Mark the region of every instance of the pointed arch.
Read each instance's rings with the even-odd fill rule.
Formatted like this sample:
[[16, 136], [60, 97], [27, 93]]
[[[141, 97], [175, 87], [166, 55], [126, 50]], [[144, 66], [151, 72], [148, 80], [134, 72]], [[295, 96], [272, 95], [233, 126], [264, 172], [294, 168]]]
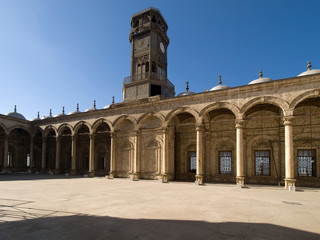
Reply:
[[137, 124], [136, 120], [132, 117], [127, 115], [123, 115], [119, 117], [114, 121], [113, 126], [114, 130], [118, 130], [117, 129], [123, 121], [127, 120], [131, 122], [133, 126], [133, 129], [130, 130], [137, 130]]
[[53, 130], [55, 134], [56, 137], [58, 134], [57, 128], [51, 125], [50, 125], [48, 126], [44, 129], [44, 136], [48, 136], [46, 135], [51, 131], [49, 130]]
[[8, 135], [8, 129], [1, 123], [0, 122], [0, 126], [3, 130], [6, 136]]
[[256, 105], [261, 104], [269, 104], [274, 105], [278, 107], [282, 110], [284, 116], [289, 109], [289, 104], [285, 101], [282, 99], [271, 96], [264, 96], [262, 97], [257, 97], [250, 100], [246, 102], [247, 103], [243, 105], [240, 110], [240, 114], [244, 115], [249, 109]]
[[158, 112], [154, 113], [153, 111], [149, 112], [143, 114], [138, 118], [137, 123], [139, 125], [145, 120], [149, 117], [152, 116], [154, 116], [160, 119], [161, 123], [163, 124], [165, 120], [165, 118], [162, 114]]
[[293, 100], [291, 102], [289, 105], [290, 110], [291, 109], [294, 109], [299, 103], [309, 98], [319, 98], [320, 96], [320, 89], [315, 89], [317, 90], [313, 90], [305, 92], [304, 93], [299, 95]]
[[8, 134], [9, 136], [11, 132], [16, 129], [20, 129], [19, 128], [24, 130], [25, 131], [31, 136], [32, 136], [30, 129], [29, 129], [22, 125], [15, 125], [11, 127], [8, 129]]
[[184, 112], [189, 113], [195, 118], [196, 122], [197, 123], [201, 123], [201, 121], [202, 117], [200, 120], [199, 113], [197, 111], [189, 107], [182, 107], [175, 109], [168, 113], [165, 119], [166, 121], [167, 126], [169, 122], [177, 115]]
[[73, 129], [74, 129], [73, 133], [76, 134], [77, 134], [79, 130], [81, 127], [81, 126], [85, 125], [88, 129], [89, 130], [89, 134], [93, 133], [92, 132], [92, 128], [90, 124], [88, 122], [84, 121], [81, 121], [79, 122], [75, 125]]
[[242, 115], [240, 113], [240, 109], [236, 106], [233, 104], [226, 102], [215, 102], [217, 103], [210, 104], [203, 108], [200, 113], [200, 117], [202, 117], [206, 115], [211, 111], [224, 108], [229, 110], [234, 114], [236, 119], [241, 119], [242, 117]]
[[71, 131], [71, 135], [75, 134], [73, 132], [73, 128], [70, 124], [64, 123], [65, 124], [60, 125], [57, 130], [58, 132], [58, 136], [60, 136], [63, 132], [63, 130], [67, 128], [68, 129]]
[[104, 118], [101, 118], [97, 120], [92, 124], [92, 132], [96, 132], [97, 128], [101, 125], [100, 124], [104, 123], [107, 124], [110, 130], [110, 132], [113, 132], [114, 129], [113, 128], [112, 123], [108, 120]]

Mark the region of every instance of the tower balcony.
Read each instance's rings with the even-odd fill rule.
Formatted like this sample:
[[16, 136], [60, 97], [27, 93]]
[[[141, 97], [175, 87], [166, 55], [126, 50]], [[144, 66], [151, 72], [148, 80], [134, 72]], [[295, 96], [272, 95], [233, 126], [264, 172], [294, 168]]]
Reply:
[[137, 74], [133, 76], [129, 76], [124, 78], [123, 85], [131, 84], [134, 83], [147, 80], [153, 80], [162, 82], [165, 84], [174, 92], [175, 87], [174, 87], [173, 83], [171, 83], [167, 77], [162, 75], [158, 73], [146, 72], [147, 73]]

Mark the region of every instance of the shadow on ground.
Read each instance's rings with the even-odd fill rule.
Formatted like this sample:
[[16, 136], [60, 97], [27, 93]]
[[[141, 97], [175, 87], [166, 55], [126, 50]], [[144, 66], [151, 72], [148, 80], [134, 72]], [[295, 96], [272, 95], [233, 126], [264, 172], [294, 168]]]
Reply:
[[87, 239], [115, 239], [119, 240], [124, 239], [146, 239], [150, 240], [157, 239], [172, 239], [176, 240], [181, 239], [185, 240], [192, 239], [263, 239], [288, 239], [292, 240], [297, 239], [316, 239], [320, 239], [320, 234], [311, 233], [270, 224], [248, 223], [229, 222], [213, 223], [201, 221], [163, 220], [139, 219], [129, 219], [80, 215], [72, 215], [74, 216], [50, 217], [38, 218], [13, 222], [4, 222], [0, 223], [0, 239], [8, 239], [12, 240], [21, 239], [30, 239], [34, 240], [39, 239], [57, 239], [61, 240], [66, 239], [74, 239], [78, 240]]
[[9, 173], [11, 174], [5, 173], [0, 173], [0, 181], [23, 181], [42, 180], [61, 179], [84, 178], [82, 177], [84, 176], [80, 175], [67, 176], [64, 174], [57, 174], [41, 173], [38, 174], [34, 173], [27, 173], [21, 172], [19, 173]]

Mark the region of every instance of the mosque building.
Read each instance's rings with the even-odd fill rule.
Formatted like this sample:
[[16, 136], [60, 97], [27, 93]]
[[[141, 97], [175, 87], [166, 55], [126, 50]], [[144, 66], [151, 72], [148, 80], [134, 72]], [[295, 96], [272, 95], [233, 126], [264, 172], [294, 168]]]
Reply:
[[274, 80], [264, 77], [261, 70], [258, 78], [243, 86], [233, 87], [224, 86], [220, 75], [218, 85], [205, 92], [197, 93], [190, 91], [187, 83], [186, 91], [176, 95], [174, 85], [167, 79], [167, 50], [169, 43], [167, 33], [168, 25], [158, 9], [148, 8], [132, 16], [129, 38], [131, 46], [131, 74], [123, 82], [123, 102], [110, 104], [102, 109], [97, 109], [95, 104], [84, 112], [79, 112], [79, 107], [68, 114], [63, 109], [61, 114], [45, 116], [27, 120], [14, 107], [14, 111], [0, 116], [0, 167], [3, 173], [26, 171], [78, 175], [101, 176], [130, 178], [134, 180], [143, 179], [158, 179], [163, 182], [174, 181], [194, 181], [198, 184], [211, 183], [234, 183], [241, 187], [245, 184], [276, 184], [283, 183], [286, 188], [292, 189], [296, 186], [320, 186], [320, 166], [318, 162], [320, 145], [320, 69], [312, 69], [308, 61], [307, 70], [297, 76]]

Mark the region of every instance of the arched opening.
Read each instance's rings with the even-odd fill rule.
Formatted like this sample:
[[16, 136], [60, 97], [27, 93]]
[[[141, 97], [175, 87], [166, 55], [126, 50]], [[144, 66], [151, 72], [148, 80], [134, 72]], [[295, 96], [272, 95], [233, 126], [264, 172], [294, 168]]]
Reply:
[[72, 140], [72, 133], [69, 127], [65, 126], [60, 130], [60, 148], [61, 146], [60, 153], [60, 159], [59, 157], [60, 163], [60, 172], [63, 173], [70, 173], [71, 171], [71, 160]]
[[294, 145], [295, 163], [295, 174], [297, 178], [297, 185], [311, 186], [315, 186], [319, 178], [320, 172], [320, 168], [318, 162], [319, 157], [320, 139], [320, 98], [310, 98], [301, 102], [296, 106], [294, 110], [293, 127]]
[[191, 148], [190, 146], [196, 146], [196, 134], [195, 125], [196, 121], [194, 116], [187, 112], [182, 112], [173, 117], [170, 122], [169, 126], [173, 128], [175, 133], [174, 144], [175, 148], [174, 149], [175, 154], [174, 155], [174, 179], [184, 181], [194, 181], [195, 179], [196, 170], [193, 163], [197, 161], [196, 151], [195, 147]]
[[90, 132], [88, 127], [84, 124], [83, 124], [78, 128], [77, 135], [77, 155], [76, 159], [77, 161], [76, 165], [77, 171], [80, 174], [87, 174], [89, 170], [89, 152], [90, 140], [89, 136]]
[[8, 159], [4, 158], [4, 151], [5, 139], [6, 135], [4, 130], [0, 125], [0, 169], [3, 168], [5, 163], [3, 162], [6, 160]]
[[110, 155], [111, 143], [110, 132], [110, 128], [108, 124], [104, 122], [101, 122], [98, 126], [95, 131], [96, 136], [95, 139], [95, 163], [96, 175], [104, 175], [109, 174], [110, 170]]
[[38, 130], [34, 136], [33, 143], [33, 167], [35, 171], [40, 171], [42, 166], [41, 167], [42, 157], [42, 134], [40, 130]]
[[282, 112], [280, 108], [274, 105], [268, 104], [259, 104], [250, 108], [245, 114], [245, 132], [246, 144], [245, 159], [247, 159], [246, 168], [247, 182], [251, 183], [270, 184], [277, 184], [284, 176], [284, 140], [283, 136], [284, 132], [282, 125]]
[[235, 150], [236, 143], [235, 120], [235, 115], [231, 110], [224, 108], [213, 110], [207, 113], [207, 118], [208, 120], [207, 127], [209, 130], [210, 140], [206, 142], [206, 149], [209, 149], [206, 152], [206, 179], [209, 183], [210, 181], [217, 182], [235, 182], [236, 165]]
[[47, 169], [51, 174], [52, 171], [53, 173], [55, 169], [56, 151], [56, 134], [54, 130], [54, 129], [50, 128], [48, 132], [46, 138], [47, 136], [46, 149], [46, 163], [45, 165]]
[[25, 130], [21, 128], [17, 128], [13, 130], [9, 133], [8, 140], [8, 167], [10, 167], [12, 172], [13, 171], [25, 171], [30, 167], [31, 167], [30, 144], [31, 138], [29, 133]]

